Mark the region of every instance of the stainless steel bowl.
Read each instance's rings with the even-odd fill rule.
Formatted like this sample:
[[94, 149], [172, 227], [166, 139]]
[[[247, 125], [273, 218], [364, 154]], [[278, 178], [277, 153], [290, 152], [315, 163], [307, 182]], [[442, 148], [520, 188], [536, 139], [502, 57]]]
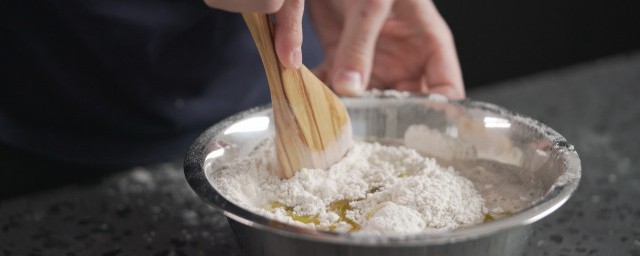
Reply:
[[443, 165], [453, 165], [473, 182], [484, 198], [490, 210], [503, 209], [513, 206], [516, 210], [499, 219], [450, 231], [421, 233], [408, 235], [369, 235], [312, 230], [271, 220], [240, 207], [218, 193], [208, 178], [224, 162], [247, 155], [260, 141], [274, 135], [274, 130], [270, 106], [263, 106], [237, 114], [210, 128], [197, 139], [186, 154], [184, 169], [186, 177], [193, 190], [203, 199], [222, 209], [237, 237], [238, 242], [249, 255], [368, 255], [520, 255], [527, 241], [531, 224], [559, 208], [577, 187], [580, 179], [580, 160], [574, 149], [560, 134], [540, 123], [491, 104], [472, 101], [451, 102], [435, 95], [425, 97], [395, 93], [390, 96], [383, 93], [375, 96], [342, 100], [350, 114], [355, 138], [386, 143], [402, 143], [408, 128], [423, 125], [436, 132], [440, 141], [429, 145], [415, 145], [422, 153], [436, 157]]

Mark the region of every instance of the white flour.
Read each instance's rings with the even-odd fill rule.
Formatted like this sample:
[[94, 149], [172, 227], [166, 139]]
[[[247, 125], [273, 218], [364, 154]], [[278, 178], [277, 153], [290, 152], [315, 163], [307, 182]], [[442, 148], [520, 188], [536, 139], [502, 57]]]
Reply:
[[281, 180], [267, 171], [274, 153], [272, 141], [265, 141], [250, 157], [227, 163], [220, 171], [213, 174], [214, 185], [225, 197], [241, 206], [257, 213], [280, 221], [324, 230], [347, 231], [387, 234], [410, 233], [433, 230], [448, 230], [471, 224], [480, 223], [484, 220], [486, 211], [483, 200], [470, 181], [456, 173], [453, 169], [440, 167], [434, 159], [422, 156], [414, 150], [401, 146], [386, 146], [375, 143], [357, 142], [345, 158], [328, 170], [304, 169], [288, 180]]

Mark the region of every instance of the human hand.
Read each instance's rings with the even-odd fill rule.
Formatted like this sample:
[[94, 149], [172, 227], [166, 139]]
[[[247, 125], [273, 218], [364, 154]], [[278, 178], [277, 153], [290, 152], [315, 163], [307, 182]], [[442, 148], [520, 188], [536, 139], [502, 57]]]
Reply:
[[247, 12], [274, 13], [275, 25], [275, 44], [276, 52], [281, 63], [287, 68], [296, 69], [300, 68], [302, 61], [301, 44], [302, 46], [302, 18], [304, 10], [304, 0], [204, 0], [205, 4], [213, 8], [220, 9], [232, 12]]
[[465, 97], [463, 82], [452, 35], [447, 25], [431, 0], [324, 0], [309, 2], [312, 18], [321, 43], [325, 51], [325, 61], [314, 71], [322, 80], [330, 82], [337, 93], [349, 96], [356, 96], [367, 88], [389, 88], [406, 91], [439, 93], [453, 99], [461, 99]]

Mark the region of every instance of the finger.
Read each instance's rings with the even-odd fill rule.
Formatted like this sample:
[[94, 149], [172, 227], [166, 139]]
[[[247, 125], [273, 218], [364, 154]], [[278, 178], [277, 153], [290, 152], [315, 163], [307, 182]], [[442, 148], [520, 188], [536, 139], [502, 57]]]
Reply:
[[420, 93], [427, 93], [428, 91], [426, 83], [427, 82], [423, 79], [418, 79], [418, 81], [414, 80], [416, 79], [412, 79], [410, 80], [400, 81], [393, 86], [393, 89], [400, 91], [406, 91]]
[[441, 94], [452, 99], [461, 99], [465, 98], [464, 84], [452, 34], [444, 19], [440, 15], [435, 6], [431, 1], [426, 1], [425, 6], [424, 23], [427, 28], [427, 32], [430, 42], [431, 51], [429, 59], [426, 64], [425, 77], [429, 92]]
[[452, 85], [448, 85], [444, 86], [440, 86], [427, 88], [429, 93], [434, 93], [439, 94], [445, 96], [450, 99], [455, 100], [461, 100], [465, 98], [466, 97], [465, 92], [463, 87], [451, 86]]
[[275, 46], [277, 55], [284, 66], [290, 69], [298, 69], [302, 64], [302, 56], [301, 47], [303, 39], [302, 28], [302, 18], [304, 10], [304, 0], [286, 0], [280, 10], [275, 15]]
[[283, 4], [284, 0], [204, 0], [205, 4], [213, 8], [220, 9], [232, 12], [249, 12], [270, 13], [274, 13], [280, 9]]
[[368, 82], [372, 67], [375, 46], [380, 30], [390, 11], [392, 1], [384, 0], [370, 0], [366, 1], [360, 0], [351, 0], [346, 3], [344, 28], [337, 48], [331, 73], [331, 80], [335, 91], [339, 94], [350, 96], [355, 96], [361, 93], [365, 88]]

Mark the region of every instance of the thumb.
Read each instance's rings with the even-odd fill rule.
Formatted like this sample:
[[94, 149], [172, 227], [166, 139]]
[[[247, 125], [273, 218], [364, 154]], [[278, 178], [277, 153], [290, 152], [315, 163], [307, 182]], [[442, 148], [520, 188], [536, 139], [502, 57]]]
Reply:
[[339, 94], [349, 96], [356, 96], [366, 89], [369, 79], [373, 62], [375, 46], [380, 31], [390, 11], [391, 7], [393, 1], [383, 0], [370, 0], [366, 1], [360, 0], [345, 1], [345, 23], [338, 46], [335, 52], [333, 65], [331, 72], [331, 82], [335, 91]]
[[298, 69], [302, 64], [302, 56], [301, 47], [303, 38], [302, 27], [302, 18], [304, 10], [304, 1], [300, 0], [286, 0], [280, 10], [275, 15], [275, 47], [278, 56], [284, 66], [290, 69]]

